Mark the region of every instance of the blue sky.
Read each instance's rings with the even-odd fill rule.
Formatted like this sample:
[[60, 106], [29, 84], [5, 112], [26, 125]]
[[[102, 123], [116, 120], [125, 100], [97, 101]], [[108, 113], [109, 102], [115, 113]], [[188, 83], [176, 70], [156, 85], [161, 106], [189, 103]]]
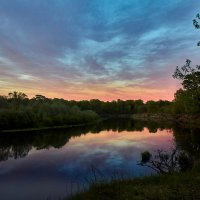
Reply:
[[186, 58], [192, 59], [193, 64], [200, 64], [199, 49], [196, 44], [200, 37], [200, 32], [193, 27], [192, 21], [200, 10], [200, 1], [192, 0], [33, 0], [0, 0], [0, 94], [5, 96], [8, 92], [16, 90], [24, 92], [30, 96], [37, 94], [43, 94], [48, 97], [56, 97], [68, 99], [89, 99], [98, 98], [102, 100], [127, 99], [167, 99], [172, 100], [174, 92], [180, 87], [180, 83], [171, 77], [176, 66], [184, 64]]

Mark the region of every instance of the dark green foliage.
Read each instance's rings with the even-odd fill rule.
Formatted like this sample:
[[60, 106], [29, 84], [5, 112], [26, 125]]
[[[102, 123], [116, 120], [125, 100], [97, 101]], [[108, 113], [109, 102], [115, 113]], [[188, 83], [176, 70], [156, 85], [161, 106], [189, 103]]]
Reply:
[[186, 64], [182, 67], [181, 68], [177, 67], [175, 72], [173, 76], [174, 78], [182, 80], [183, 89], [179, 89], [175, 94], [174, 112], [177, 113], [196, 114], [200, 113], [200, 67], [196, 66], [195, 68], [191, 67], [191, 62], [190, 60], [186, 60]]
[[181, 152], [179, 155], [178, 160], [178, 162], [180, 166], [180, 171], [186, 171], [190, 169], [192, 169], [193, 165], [193, 159], [189, 157], [186, 153]]
[[[104, 102], [99, 100], [93, 99], [89, 101], [85, 101], [73, 102], [73, 103], [78, 105], [81, 109], [85, 110], [86, 109], [92, 110], [101, 115], [120, 115], [136, 113], [137, 107], [137, 102], [133, 100], [129, 100], [125, 101], [120, 100], [108, 102]], [[143, 105], [143, 102], [142, 103]]]
[[[195, 16], [197, 17], [193, 20], [193, 24], [196, 29], [200, 29], [199, 21], [200, 19], [200, 14], [199, 13]], [[200, 46], [200, 40], [197, 44], [197, 46]]]
[[146, 102], [145, 106], [147, 113], [171, 113], [172, 111], [171, 106], [172, 108], [172, 102], [160, 100], [158, 101], [154, 101], [150, 100], [152, 101], [147, 101], [147, 104]]
[[0, 129], [19, 129], [41, 127], [58, 126], [69, 125], [84, 124], [98, 119], [100, 117], [93, 111], [86, 110], [82, 110], [77, 106], [68, 104], [68, 102], [61, 99], [48, 99], [41, 95], [37, 95], [34, 99], [28, 99], [24, 93], [16, 92], [12, 92], [14, 93], [9, 93], [8, 97], [0, 97]]
[[194, 99], [191, 91], [187, 91], [182, 89], [179, 89], [175, 94], [174, 109], [174, 113], [179, 114], [185, 113], [186, 114], [199, 114], [200, 110], [200, 107], [198, 99]]
[[[95, 120], [99, 118], [99, 116], [105, 117], [122, 116], [145, 113], [150, 114], [172, 114], [176, 113], [198, 114], [200, 111], [198, 100], [196, 97], [198, 93], [192, 89], [184, 90], [180, 88], [175, 95], [175, 101], [173, 102], [160, 100], [158, 101], [149, 101], [145, 103], [141, 100], [128, 100], [124, 101], [120, 100], [108, 102], [93, 99], [89, 101], [70, 101], [62, 99], [49, 99], [42, 95], [37, 95], [33, 98], [29, 99], [26, 94], [19, 92], [15, 92], [9, 93], [8, 97], [4, 96], [0, 96], [0, 130], [7, 129], [19, 129], [30, 128], [45, 127], [69, 125], [84, 124]], [[151, 132], [155, 132], [154, 128], [152, 126]]]
[[172, 113], [172, 102], [168, 101], [158, 100], [160, 101], [149, 101], [145, 104], [142, 100], [128, 100], [124, 101], [120, 100], [108, 102], [109, 101], [105, 102], [98, 100], [92, 100], [88, 101], [81, 101], [77, 102], [73, 101], [73, 105], [77, 105], [83, 110], [87, 109], [88, 110], [92, 110], [99, 114], [100, 115], [104, 116], [115, 115], [124, 115], [139, 114], [148, 112], [149, 113]]
[[49, 126], [57, 126], [78, 124], [83, 123], [87, 123], [94, 120], [98, 118], [98, 115], [105, 117], [130, 115], [140, 113], [164, 113], [171, 113], [171, 108], [172, 102], [166, 101], [150, 101], [145, 104], [142, 100], [128, 100], [124, 101], [120, 100], [108, 102], [93, 99], [89, 101], [66, 101], [68, 100], [53, 98], [55, 99], [49, 99], [42, 95], [37, 95], [31, 99], [28, 98], [27, 95], [21, 92], [13, 92], [9, 93], [8, 97], [4, 96], [0, 96], [0, 129], [14, 129], [27, 128]]
[[151, 155], [149, 151], [144, 151], [146, 152], [141, 153], [141, 158], [142, 156], [141, 161], [143, 163], [147, 163], [150, 159], [152, 155]]

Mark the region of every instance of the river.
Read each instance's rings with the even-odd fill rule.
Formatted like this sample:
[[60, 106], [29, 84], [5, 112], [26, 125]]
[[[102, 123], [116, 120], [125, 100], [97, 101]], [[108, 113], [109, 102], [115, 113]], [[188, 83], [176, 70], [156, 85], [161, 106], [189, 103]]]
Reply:
[[95, 179], [125, 178], [149, 175], [154, 173], [151, 169], [137, 165], [141, 157], [141, 153], [146, 150], [153, 152], [159, 149], [169, 150], [173, 147], [178, 145], [182, 149], [193, 156], [198, 156], [200, 147], [200, 133], [199, 129], [193, 129], [185, 128], [169, 123], [162, 123], [135, 121], [131, 119], [111, 119], [87, 126], [77, 127], [65, 129], [58, 129], [32, 132], [0, 133], [0, 200], [44, 200], [48, 199], [55, 200], [61, 199], [85, 188]]

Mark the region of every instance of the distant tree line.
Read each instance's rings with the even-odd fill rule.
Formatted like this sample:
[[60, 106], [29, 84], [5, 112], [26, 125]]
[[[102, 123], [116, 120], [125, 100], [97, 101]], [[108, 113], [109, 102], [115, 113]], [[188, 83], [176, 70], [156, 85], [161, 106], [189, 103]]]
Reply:
[[[175, 101], [172, 102], [168, 101], [158, 100], [160, 101], [148, 101], [145, 103], [141, 100], [127, 100], [125, 101], [119, 100], [108, 102], [101, 101], [96, 99], [79, 101], [59, 99], [55, 98], [53, 99], [47, 98], [42, 95], [37, 95], [32, 98], [28, 98], [27, 95], [21, 92], [15, 92], [8, 93], [8, 96], [0, 96], [0, 129], [16, 129], [29, 128], [46, 127], [68, 125], [84, 124], [98, 119], [102, 117], [138, 114], [146, 113], [153, 114], [165, 113], [168, 114], [187, 113], [191, 114], [196, 113], [198, 109], [192, 107], [192, 104], [188, 104], [184, 103], [185, 99], [178, 96], [179, 92], [177, 90]], [[183, 103], [185, 107], [180, 107]], [[193, 106], [197, 106], [196, 104]]]
[[82, 110], [76, 105], [70, 105], [69, 102], [62, 99], [51, 99], [47, 98], [42, 95], [37, 95], [33, 98], [29, 99], [26, 94], [19, 92], [13, 92], [8, 94], [8, 96], [0, 96], [0, 129], [21, 129], [28, 128], [47, 127], [56, 126], [71, 125], [84, 124], [98, 119], [99, 117], [94, 111], [90, 110]]

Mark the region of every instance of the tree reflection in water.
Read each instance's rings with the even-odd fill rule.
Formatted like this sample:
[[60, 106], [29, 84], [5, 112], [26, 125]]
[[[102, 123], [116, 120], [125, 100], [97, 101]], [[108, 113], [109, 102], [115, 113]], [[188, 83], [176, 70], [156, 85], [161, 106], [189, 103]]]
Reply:
[[90, 133], [97, 134], [102, 131], [106, 130], [109, 131], [109, 130], [121, 132], [122, 131], [143, 131], [146, 126], [150, 133], [156, 133], [158, 129], [162, 130], [167, 129], [173, 132], [175, 140], [176, 145], [178, 145], [189, 154], [199, 158], [200, 154], [200, 130], [197, 128], [184, 128], [171, 123], [163, 123], [138, 121], [127, 118], [122, 118], [120, 119], [113, 119], [105, 120], [99, 123], [88, 126], [75, 127], [71, 128], [63, 129], [58, 129], [35, 131], [28, 132], [6, 133], [1, 133], [0, 138], [0, 161], [4, 161], [10, 158], [18, 159], [27, 156], [30, 150], [34, 148], [38, 149], [47, 149], [51, 147], [60, 148], [67, 144], [70, 138], [74, 137], [78, 137], [84, 134]]

